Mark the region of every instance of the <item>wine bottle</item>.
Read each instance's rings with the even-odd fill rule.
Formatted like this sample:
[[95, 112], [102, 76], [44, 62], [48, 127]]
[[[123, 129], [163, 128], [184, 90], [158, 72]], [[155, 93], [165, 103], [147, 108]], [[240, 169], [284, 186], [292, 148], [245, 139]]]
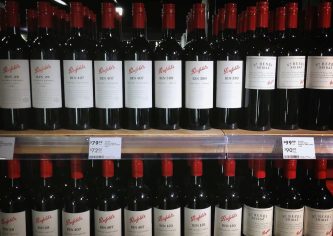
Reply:
[[302, 196], [307, 197], [305, 196], [310, 196], [314, 190], [313, 191], [314, 183], [314, 174], [315, 174], [314, 170], [315, 162], [312, 160], [303, 160], [302, 163], [302, 168], [300, 169], [301, 173], [299, 176], [300, 176], [298, 179], [299, 185], [301, 189]]
[[273, 167], [271, 170], [271, 174], [267, 182], [268, 183], [267, 185], [268, 189], [272, 192], [273, 198], [275, 199], [277, 195], [278, 195], [282, 184], [283, 178], [283, 169], [284, 161], [279, 159], [273, 161]]
[[[217, 17], [218, 23], [218, 31], [217, 36], [218, 40], [218, 44], [221, 44], [225, 39], [224, 34], [225, 34], [226, 24], [226, 9], [224, 5], [223, 7], [219, 8], [218, 11], [218, 19]], [[218, 48], [213, 48], [211, 49], [218, 50]], [[218, 45], [216, 46], [219, 47]]]
[[26, 10], [27, 36], [27, 44], [30, 48], [31, 46], [38, 35], [38, 13], [36, 9], [32, 9], [30, 8]]
[[66, 191], [64, 195], [64, 200], [62, 212], [62, 236], [73, 236], [75, 235], [90, 236], [91, 231], [90, 226], [91, 212], [89, 195], [89, 191], [84, 179], [83, 169], [82, 165], [82, 161], [76, 159], [71, 161], [71, 178]]
[[0, 43], [5, 35], [6, 29], [6, 16], [5, 9], [1, 8], [0, 11]]
[[236, 36], [237, 16], [237, 4], [233, 3], [227, 3], [225, 6], [226, 12], [225, 21], [224, 40], [219, 44], [217, 56], [216, 69], [217, 71], [215, 81], [216, 93], [214, 110], [215, 128], [232, 129], [238, 129], [241, 116], [242, 100], [243, 74], [243, 61], [238, 40]]
[[315, 167], [315, 185], [312, 194], [308, 195], [306, 202], [304, 217], [304, 235], [332, 235], [333, 223], [332, 217], [333, 213], [333, 198], [331, 194], [328, 190], [326, 186], [327, 170], [327, 160], [323, 159], [317, 159]]
[[111, 160], [102, 160], [102, 177], [96, 189], [96, 195], [94, 207], [94, 220], [95, 236], [109, 235], [120, 236], [122, 235], [122, 215], [121, 198], [119, 188], [115, 181], [114, 172], [114, 162]]
[[179, 188], [175, 185], [173, 175], [173, 160], [169, 159], [168, 155], [163, 155], [161, 163], [162, 175], [162, 181], [157, 191], [155, 199], [154, 216], [154, 236], [181, 236], [181, 196]]
[[310, 48], [308, 52], [306, 79], [304, 114], [307, 114], [304, 117], [304, 128], [315, 130], [328, 130], [330, 123], [330, 116], [332, 108], [333, 71], [332, 61], [333, 59], [333, 54], [332, 39], [330, 35], [332, 4], [331, 2], [326, 1], [321, 3], [318, 8], [318, 28], [315, 34]]
[[298, 36], [298, 26], [297, 22], [298, 16], [298, 2], [292, 2], [287, 4], [286, 10], [287, 12], [287, 16], [285, 38], [281, 40], [277, 40], [277, 50], [276, 54], [278, 55], [277, 76], [276, 87], [273, 103], [273, 127], [280, 129], [295, 129], [299, 128], [301, 112], [301, 102], [303, 98], [303, 93], [305, 74], [305, 61], [306, 57]]
[[63, 55], [63, 67], [64, 89], [65, 111], [64, 119], [66, 128], [76, 130], [89, 129], [91, 125], [92, 110], [94, 105], [93, 92], [93, 74], [91, 48], [89, 48], [89, 43], [84, 35], [83, 26], [82, 3], [74, 1], [70, 2], [71, 28], [70, 38], [66, 42]]
[[11, 1], [7, 1], [5, 5], [7, 21], [7, 28], [6, 35], [2, 40], [0, 47], [0, 115], [3, 128], [7, 130], [23, 130], [29, 128], [30, 117], [31, 99], [29, 69], [29, 60], [28, 62], [29, 55], [28, 48], [20, 33], [20, 24], [19, 3], [13, 0]]
[[20, 236], [31, 235], [31, 219], [29, 199], [26, 190], [25, 190], [21, 181], [21, 175], [20, 160], [11, 160], [7, 162], [8, 174], [6, 181], [6, 187], [4, 193], [1, 197], [0, 210], [0, 223], [1, 221], [0, 235], [18, 235]]
[[242, 206], [239, 192], [235, 177], [236, 161], [231, 159], [226, 159], [228, 160], [224, 160], [223, 167], [224, 172], [223, 183], [218, 195], [218, 201], [215, 207], [215, 219], [214, 226], [215, 224], [214, 234], [215, 236], [228, 235], [241, 235], [242, 219]]
[[180, 125], [180, 116], [182, 105], [182, 62], [181, 58], [182, 54], [182, 49], [176, 40], [175, 35], [175, 17], [176, 13], [175, 4], [163, 4], [162, 23], [163, 39], [157, 47], [155, 51], [154, 62], [155, 77], [154, 78], [154, 114], [155, 126], [157, 129], [170, 130], [178, 129]]
[[102, 29], [101, 38], [97, 45], [94, 58], [95, 102], [96, 111], [95, 114], [95, 127], [99, 129], [119, 129], [121, 126], [123, 102], [123, 92], [122, 53], [121, 44], [118, 39], [114, 36], [115, 18], [115, 8], [112, 2], [102, 2]]
[[152, 105], [153, 105], [152, 99], [153, 95], [152, 86], [152, 64], [153, 54], [145, 35], [145, 13], [144, 4], [141, 2], [134, 2], [132, 5], [132, 15], [133, 35], [131, 43], [128, 47], [124, 57], [125, 95], [125, 106], [124, 110], [125, 114], [124, 120], [125, 124], [124, 126], [128, 129], [141, 130], [149, 129], [151, 126]]
[[132, 162], [132, 181], [127, 192], [126, 197], [126, 205], [124, 211], [125, 236], [135, 236], [140, 234], [147, 236], [152, 236], [153, 229], [152, 228], [152, 199], [150, 190], [146, 184], [144, 183], [143, 162], [140, 158], [142, 158], [138, 155], [134, 155]]
[[268, 10], [269, 12], [268, 2], [264, 1], [259, 1], [257, 4], [257, 17], [256, 34], [255, 38], [251, 38], [247, 48], [246, 57], [245, 89], [245, 101], [246, 123], [246, 129], [259, 131], [268, 130], [271, 128], [271, 99], [275, 86], [276, 58], [272, 49], [268, 35]]
[[277, 45], [281, 43], [280, 41], [284, 39], [285, 37], [286, 31], [285, 33], [286, 27], [286, 7], [283, 5], [279, 6], [274, 9], [274, 7], [271, 12], [275, 15], [271, 24], [271, 17], [269, 20], [269, 24], [272, 25], [270, 24], [274, 25], [274, 32], [271, 38], [272, 43], [276, 44]]
[[41, 158], [47, 158], [40, 161], [40, 177], [38, 181], [37, 185], [33, 192], [32, 199], [32, 227], [34, 236], [41, 236], [45, 235], [56, 236], [60, 235], [61, 229], [61, 210], [61, 200], [54, 182], [53, 175], [53, 165], [51, 160], [48, 159], [51, 158], [47, 155], [42, 155]]
[[265, 160], [256, 159], [254, 162], [254, 176], [251, 187], [251, 190], [246, 197], [244, 206], [243, 211], [243, 235], [247, 236], [250, 235], [272, 235], [273, 219], [273, 208], [271, 195], [269, 191], [267, 190], [265, 182], [266, 173], [265, 168]]
[[198, 159], [194, 159], [191, 163], [191, 177], [190, 184], [188, 187], [185, 199], [184, 218], [184, 235], [187, 236], [199, 235], [202, 236], [211, 236], [211, 203], [206, 189], [203, 182], [203, 171], [202, 160]]
[[283, 182], [277, 196], [276, 203], [274, 207], [274, 236], [291, 235], [302, 235], [303, 233], [304, 202], [300, 192], [297, 187], [296, 180], [297, 160], [286, 160], [284, 167], [284, 177]]
[[32, 101], [33, 127], [37, 129], [46, 130], [52, 130], [61, 128], [62, 110], [62, 85], [60, 61], [60, 53], [56, 39], [53, 34], [52, 15], [50, 3], [43, 1], [38, 1], [38, 36], [31, 46], [30, 55], [31, 89], [32, 87]]

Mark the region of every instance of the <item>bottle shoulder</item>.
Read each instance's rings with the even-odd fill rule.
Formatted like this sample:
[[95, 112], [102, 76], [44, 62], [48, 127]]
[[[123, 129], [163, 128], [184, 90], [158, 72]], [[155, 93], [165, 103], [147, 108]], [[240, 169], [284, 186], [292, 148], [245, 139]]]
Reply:
[[128, 46], [125, 54], [125, 59], [131, 59], [134, 57], [142, 55], [143, 57], [148, 59], [152, 59], [153, 53], [151, 49], [151, 47], [146, 39], [142, 37], [134, 37]]
[[167, 40], [162, 40], [158, 46], [156, 48], [154, 53], [156, 59], [162, 59], [167, 56], [175, 58], [176, 57], [180, 58], [182, 54], [182, 49], [178, 42], [174, 39], [165, 39]]
[[199, 58], [199, 60], [213, 60], [213, 53], [211, 47], [209, 43], [206, 39], [201, 39], [197, 40], [193, 40], [188, 43], [185, 47], [184, 52], [184, 57], [189, 60], [194, 60], [197, 58]]

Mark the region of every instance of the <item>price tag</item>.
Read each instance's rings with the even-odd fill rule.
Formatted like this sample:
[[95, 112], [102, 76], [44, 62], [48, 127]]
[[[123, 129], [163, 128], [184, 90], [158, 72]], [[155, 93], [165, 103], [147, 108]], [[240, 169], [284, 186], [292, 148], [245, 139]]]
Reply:
[[284, 159], [316, 159], [315, 150], [314, 138], [312, 137], [282, 137], [283, 158]]
[[13, 137], [0, 137], [0, 159], [4, 159], [9, 160], [13, 159], [15, 143], [15, 138]]
[[89, 140], [89, 159], [121, 159], [121, 149], [122, 139], [119, 137], [91, 137]]

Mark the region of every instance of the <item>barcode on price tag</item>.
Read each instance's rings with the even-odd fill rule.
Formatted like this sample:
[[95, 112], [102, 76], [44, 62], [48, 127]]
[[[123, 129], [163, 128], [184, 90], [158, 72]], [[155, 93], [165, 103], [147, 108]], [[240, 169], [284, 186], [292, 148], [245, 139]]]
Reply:
[[15, 143], [15, 138], [13, 137], [0, 137], [0, 159], [6, 159], [8, 160], [13, 159]]
[[121, 149], [122, 139], [119, 137], [91, 137], [89, 140], [89, 159], [121, 159]]
[[314, 138], [312, 137], [282, 137], [282, 139], [283, 159], [316, 159], [315, 150]]

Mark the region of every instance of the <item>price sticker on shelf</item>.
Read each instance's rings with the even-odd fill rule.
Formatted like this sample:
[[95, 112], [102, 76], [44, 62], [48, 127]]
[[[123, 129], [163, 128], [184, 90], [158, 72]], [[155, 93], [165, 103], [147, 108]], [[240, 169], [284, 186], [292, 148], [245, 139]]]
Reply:
[[316, 159], [315, 150], [314, 138], [312, 137], [282, 137], [282, 139], [283, 159]]
[[91, 137], [89, 140], [89, 159], [121, 159], [121, 149], [122, 139], [119, 137]]
[[13, 137], [0, 137], [0, 159], [4, 159], [9, 160], [13, 159], [15, 143], [15, 138]]

